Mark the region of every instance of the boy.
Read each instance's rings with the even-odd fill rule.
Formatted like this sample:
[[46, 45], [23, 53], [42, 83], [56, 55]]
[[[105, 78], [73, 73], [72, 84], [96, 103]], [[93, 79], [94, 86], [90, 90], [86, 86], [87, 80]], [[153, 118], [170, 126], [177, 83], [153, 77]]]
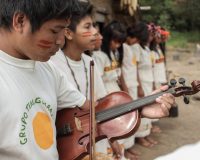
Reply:
[[[86, 2], [80, 2], [79, 13], [72, 15], [70, 25], [66, 28], [64, 32], [65, 38], [65, 44], [62, 49], [56, 53], [57, 54], [50, 59], [64, 74], [66, 74], [69, 80], [85, 97], [90, 98], [90, 61], [93, 59], [84, 53], [84, 51], [93, 50], [95, 46], [97, 35], [97, 31], [93, 25], [92, 14], [93, 6]], [[95, 101], [106, 96], [107, 94], [103, 82], [95, 64], [94, 67], [94, 96]], [[96, 151], [106, 154], [107, 152], [107, 148], [108, 142], [105, 140], [101, 140], [103, 141], [98, 142], [96, 146]]]

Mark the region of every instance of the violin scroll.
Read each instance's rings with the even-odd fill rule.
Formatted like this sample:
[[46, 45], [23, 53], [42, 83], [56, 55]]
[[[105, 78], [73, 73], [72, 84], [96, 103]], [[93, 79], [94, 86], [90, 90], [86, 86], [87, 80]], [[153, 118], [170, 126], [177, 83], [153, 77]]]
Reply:
[[200, 81], [198, 80], [194, 80], [191, 84], [191, 86], [186, 86], [185, 83], [185, 79], [183, 78], [179, 78], [178, 83], [179, 81], [179, 85], [180, 84], [183, 86], [176, 87], [177, 81], [175, 79], [171, 79], [170, 81], [170, 85], [169, 86], [174, 89], [174, 92], [172, 94], [176, 97], [182, 96], [184, 97], [184, 101], [187, 105], [189, 102], [189, 97], [188, 99], [187, 95], [192, 95], [198, 93], [200, 90]]

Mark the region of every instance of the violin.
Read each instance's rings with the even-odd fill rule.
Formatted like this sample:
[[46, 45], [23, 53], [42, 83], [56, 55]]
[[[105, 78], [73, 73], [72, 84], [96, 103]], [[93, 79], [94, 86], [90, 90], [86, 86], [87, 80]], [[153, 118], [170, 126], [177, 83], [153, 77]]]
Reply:
[[[170, 86], [168, 90], [161, 92], [133, 101], [131, 97], [126, 93], [121, 91], [112, 93], [103, 98], [98, 100], [98, 104], [95, 109], [96, 119], [96, 135], [95, 140], [98, 141], [102, 139], [107, 138], [112, 141], [118, 139], [125, 138], [131, 135], [133, 135], [138, 128], [140, 123], [139, 109], [147, 105], [154, 103], [157, 98], [165, 93], [172, 93], [175, 97], [184, 96], [184, 101], [187, 105], [189, 102], [187, 95], [191, 95], [195, 94], [200, 91], [200, 81], [193, 81], [190, 86], [186, 86], [184, 78], [179, 78], [179, 83], [183, 86], [176, 87], [176, 80], [172, 79], [170, 82]], [[57, 116], [56, 122], [57, 136], [57, 147], [59, 155], [59, 160], [77, 160], [81, 159], [89, 153], [89, 111], [81, 110], [81, 108], [76, 107], [74, 108], [68, 108], [58, 111]]]

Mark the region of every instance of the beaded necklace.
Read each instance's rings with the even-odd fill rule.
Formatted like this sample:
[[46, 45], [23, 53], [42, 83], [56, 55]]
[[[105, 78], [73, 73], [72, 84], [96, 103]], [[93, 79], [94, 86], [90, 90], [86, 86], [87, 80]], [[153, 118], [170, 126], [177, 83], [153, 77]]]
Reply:
[[[69, 68], [75, 83], [76, 83], [77, 88], [81, 93], [80, 87], [75, 76], [75, 74], [70, 65], [68, 60], [67, 56], [64, 55], [67, 63], [67, 65]], [[85, 95], [87, 99], [88, 93], [88, 88], [89, 84], [88, 80], [87, 71], [86, 65], [84, 60], [81, 56], [81, 60], [82, 60], [84, 65], [84, 69], [86, 81], [86, 92]]]

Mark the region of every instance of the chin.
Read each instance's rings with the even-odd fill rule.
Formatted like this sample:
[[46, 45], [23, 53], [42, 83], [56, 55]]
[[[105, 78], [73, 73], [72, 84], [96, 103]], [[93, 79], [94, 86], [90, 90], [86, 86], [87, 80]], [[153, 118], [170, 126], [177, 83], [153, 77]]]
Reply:
[[94, 50], [95, 49], [95, 45], [93, 46], [88, 47], [89, 49], [87, 50]]
[[49, 60], [51, 56], [47, 56], [49, 57], [40, 57], [35, 61], [45, 62]]

